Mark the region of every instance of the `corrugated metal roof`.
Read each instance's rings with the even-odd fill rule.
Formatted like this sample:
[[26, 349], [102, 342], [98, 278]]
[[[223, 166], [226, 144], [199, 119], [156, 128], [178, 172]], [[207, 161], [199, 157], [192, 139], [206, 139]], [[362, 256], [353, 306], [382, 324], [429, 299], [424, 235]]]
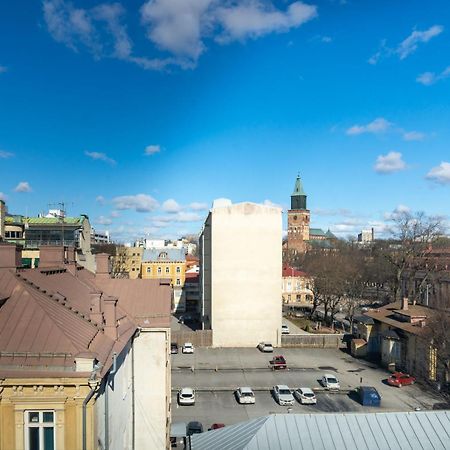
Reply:
[[192, 436], [192, 450], [224, 449], [229, 450], [341, 450], [390, 450], [395, 449], [404, 450], [426, 449], [445, 450], [450, 448], [450, 411], [424, 411], [420, 412], [364, 413], [310, 414], [280, 414], [263, 417], [250, 421]]

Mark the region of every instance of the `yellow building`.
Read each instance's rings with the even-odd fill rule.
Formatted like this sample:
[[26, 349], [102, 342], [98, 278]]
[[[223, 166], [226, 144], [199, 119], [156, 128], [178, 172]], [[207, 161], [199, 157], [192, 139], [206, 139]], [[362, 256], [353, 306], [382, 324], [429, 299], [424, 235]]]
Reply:
[[144, 279], [170, 279], [173, 287], [183, 287], [185, 282], [186, 262], [184, 249], [155, 249], [145, 250], [142, 257], [141, 272], [141, 277]]

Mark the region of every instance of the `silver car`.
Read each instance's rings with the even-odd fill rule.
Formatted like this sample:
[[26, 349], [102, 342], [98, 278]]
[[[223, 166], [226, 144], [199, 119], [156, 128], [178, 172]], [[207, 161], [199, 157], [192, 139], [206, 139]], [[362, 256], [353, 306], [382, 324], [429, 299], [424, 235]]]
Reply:
[[294, 398], [291, 391], [289, 387], [285, 385], [276, 385], [273, 387], [273, 391], [275, 399], [279, 404], [281, 406], [292, 406], [294, 403]]
[[236, 391], [235, 395], [238, 402], [238, 403], [243, 404], [255, 404], [255, 397], [254, 393], [250, 387], [239, 387]]
[[313, 391], [309, 388], [305, 387], [297, 388], [294, 392], [294, 397], [302, 404], [315, 404], [317, 403], [317, 399]]

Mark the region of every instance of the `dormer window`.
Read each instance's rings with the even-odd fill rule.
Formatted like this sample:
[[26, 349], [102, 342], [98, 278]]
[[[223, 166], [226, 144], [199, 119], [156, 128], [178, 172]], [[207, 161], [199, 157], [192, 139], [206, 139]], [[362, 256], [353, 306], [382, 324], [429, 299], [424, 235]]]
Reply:
[[161, 252], [158, 257], [160, 259], [167, 259], [168, 255], [167, 252]]

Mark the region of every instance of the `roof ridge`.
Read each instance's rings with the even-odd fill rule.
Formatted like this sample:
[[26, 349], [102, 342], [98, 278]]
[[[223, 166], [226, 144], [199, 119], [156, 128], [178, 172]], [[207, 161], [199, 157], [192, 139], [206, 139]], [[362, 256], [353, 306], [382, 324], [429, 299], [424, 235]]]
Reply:
[[[59, 291], [48, 293], [47, 289], [42, 288], [38, 285], [32, 281], [26, 278], [22, 275], [20, 273], [16, 273], [16, 277], [42, 295], [51, 300], [52, 300], [69, 311], [77, 317], [88, 323], [93, 326], [99, 330], [105, 329], [92, 320], [87, 316], [71, 306], [72, 305], [67, 305], [67, 297], [60, 293]], [[56, 296], [60, 296], [59, 298]]]

